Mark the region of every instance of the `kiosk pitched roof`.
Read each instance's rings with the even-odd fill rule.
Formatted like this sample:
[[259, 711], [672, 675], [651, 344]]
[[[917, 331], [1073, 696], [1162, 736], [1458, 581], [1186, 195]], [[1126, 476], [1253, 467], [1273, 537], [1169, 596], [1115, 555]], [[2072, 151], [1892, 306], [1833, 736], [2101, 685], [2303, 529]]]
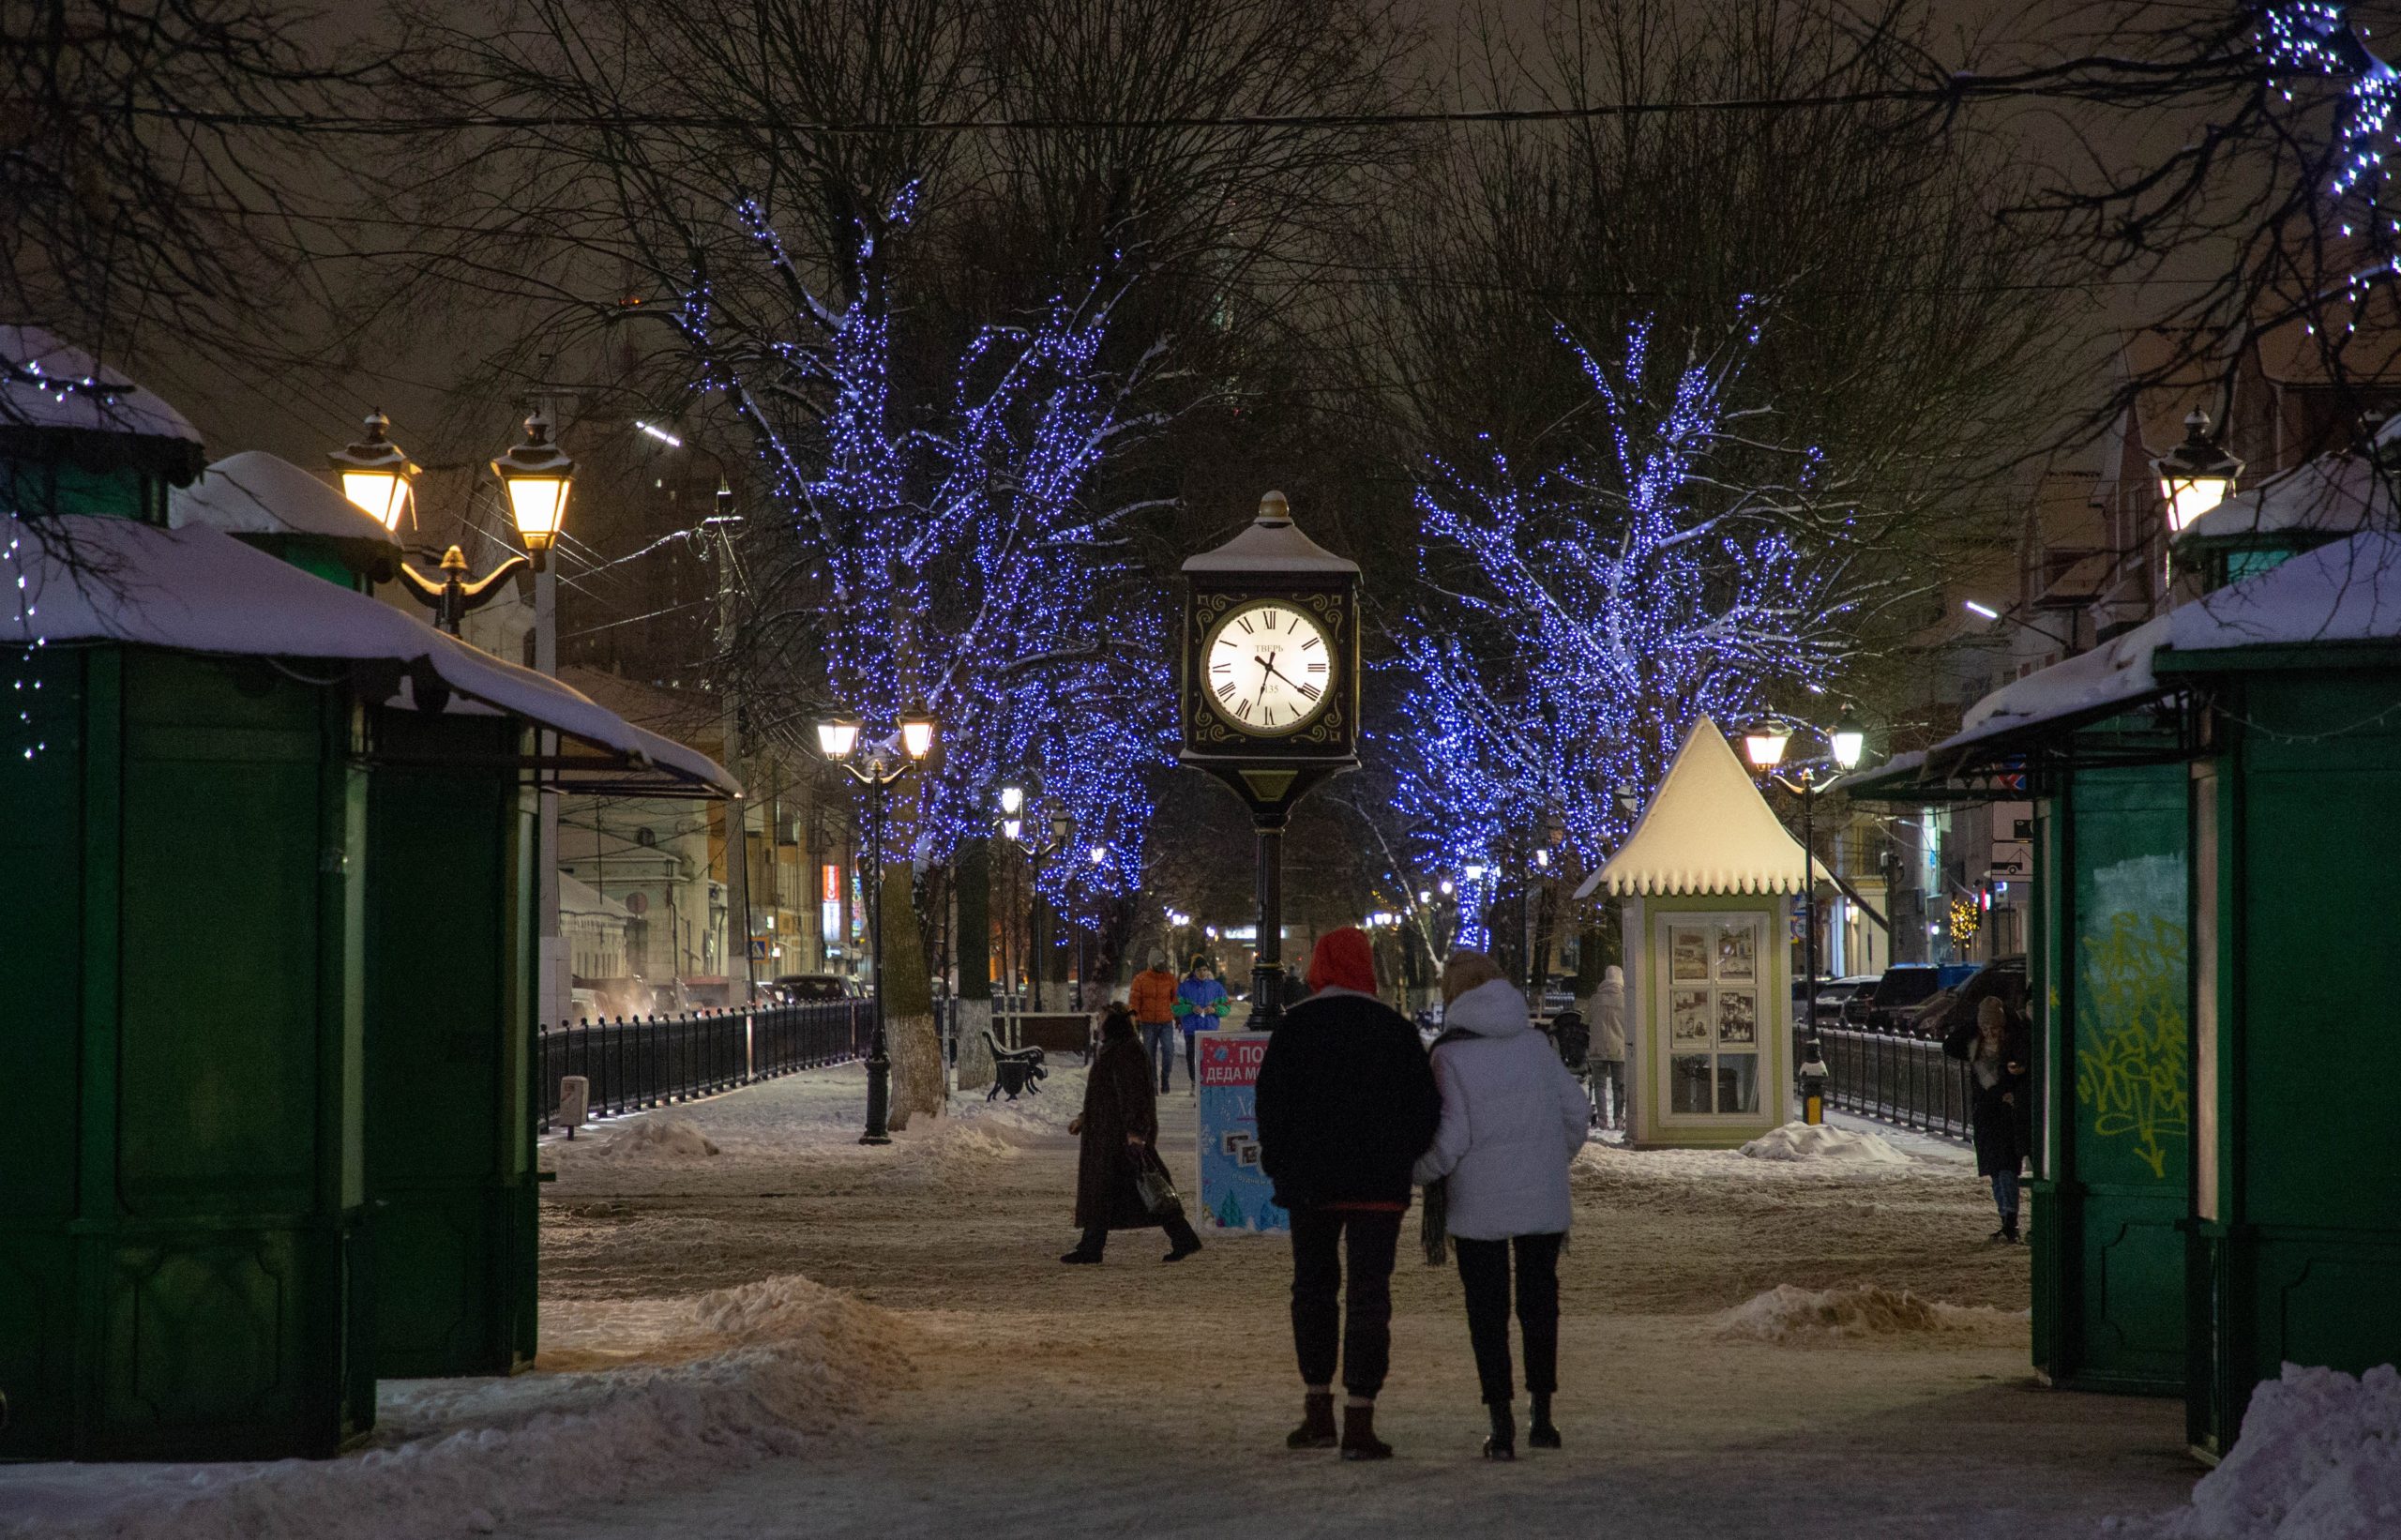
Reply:
[[1578, 890], [1578, 898], [1604, 885], [1610, 894], [1787, 893], [1802, 891], [1807, 880], [1807, 856], [1767, 804], [1715, 722], [1704, 716], [1696, 725], [1624, 846]]

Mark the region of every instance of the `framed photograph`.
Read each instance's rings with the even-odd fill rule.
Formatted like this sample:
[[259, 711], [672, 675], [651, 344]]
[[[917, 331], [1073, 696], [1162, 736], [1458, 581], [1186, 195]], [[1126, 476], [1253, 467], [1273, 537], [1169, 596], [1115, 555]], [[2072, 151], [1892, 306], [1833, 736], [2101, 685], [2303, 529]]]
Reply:
[[1705, 989], [1678, 989], [1671, 991], [1669, 1023], [1671, 1043], [1678, 1046], [1710, 1044], [1712, 1035], [1712, 1013], [1711, 991]]
[[1707, 981], [1711, 976], [1711, 962], [1707, 930], [1700, 927], [1670, 926], [1669, 930], [1670, 951], [1670, 978], [1676, 981]]
[[1716, 975], [1721, 981], [1752, 982], [1757, 979], [1756, 933], [1752, 927], [1744, 925], [1722, 929], [1718, 937]]
[[1720, 989], [1716, 995], [1716, 1042], [1722, 1046], [1755, 1046], [1758, 1040], [1756, 993], [1746, 989]]

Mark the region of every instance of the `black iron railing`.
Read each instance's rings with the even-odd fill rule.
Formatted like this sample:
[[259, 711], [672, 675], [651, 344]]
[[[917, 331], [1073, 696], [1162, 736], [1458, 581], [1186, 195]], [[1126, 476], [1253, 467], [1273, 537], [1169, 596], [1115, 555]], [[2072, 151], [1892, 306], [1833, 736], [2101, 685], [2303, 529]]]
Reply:
[[684, 1015], [566, 1023], [538, 1033], [536, 1066], [546, 1132], [559, 1106], [560, 1080], [581, 1075], [589, 1081], [589, 1112], [602, 1116], [662, 1106], [787, 1073], [866, 1057], [872, 1028], [871, 1005], [865, 1001], [838, 1001], [700, 1012]]
[[1964, 1140], [1970, 1137], [1971, 1091], [1966, 1064], [1943, 1056], [1940, 1040], [1911, 1034], [1827, 1026], [1816, 1034], [1828, 1072], [1828, 1105], [1891, 1124], [1945, 1137]]

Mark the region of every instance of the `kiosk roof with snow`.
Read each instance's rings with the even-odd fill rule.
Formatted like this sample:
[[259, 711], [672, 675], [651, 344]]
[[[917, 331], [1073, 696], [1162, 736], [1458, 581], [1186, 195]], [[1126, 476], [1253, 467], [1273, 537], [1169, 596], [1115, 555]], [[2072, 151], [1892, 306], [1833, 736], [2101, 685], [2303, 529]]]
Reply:
[[1577, 891], [1581, 898], [1603, 887], [1612, 896], [1641, 895], [1790, 893], [1801, 891], [1806, 880], [1805, 853], [1771, 809], [1714, 720], [1699, 718], [1622, 850]]

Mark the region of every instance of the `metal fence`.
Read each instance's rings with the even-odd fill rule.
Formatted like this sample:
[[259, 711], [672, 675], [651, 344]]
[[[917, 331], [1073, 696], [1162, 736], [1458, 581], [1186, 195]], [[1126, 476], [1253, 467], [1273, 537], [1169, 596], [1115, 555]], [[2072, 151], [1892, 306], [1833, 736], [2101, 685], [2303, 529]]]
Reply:
[[1830, 1106], [1913, 1129], [1963, 1140], [1970, 1137], [1971, 1093], [1966, 1064], [1943, 1056], [1940, 1040], [1913, 1035], [1850, 1028], [1821, 1028], [1817, 1034], [1829, 1073], [1827, 1099]]
[[560, 1080], [577, 1074], [590, 1081], [589, 1110], [596, 1117], [653, 1108], [791, 1072], [866, 1057], [872, 1030], [872, 1006], [866, 1001], [835, 1001], [562, 1024], [538, 1033], [536, 1067], [545, 1132], [558, 1109]]

